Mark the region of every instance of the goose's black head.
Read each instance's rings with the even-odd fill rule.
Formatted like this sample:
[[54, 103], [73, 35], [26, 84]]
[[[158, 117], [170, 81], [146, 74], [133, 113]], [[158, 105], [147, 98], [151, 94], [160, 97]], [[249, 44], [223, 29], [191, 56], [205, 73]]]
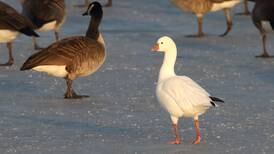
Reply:
[[88, 7], [88, 8], [86, 12], [81, 15], [86, 16], [88, 15], [98, 17], [102, 17], [103, 12], [102, 7], [102, 6], [99, 2], [95, 1], [96, 2], [92, 2]]

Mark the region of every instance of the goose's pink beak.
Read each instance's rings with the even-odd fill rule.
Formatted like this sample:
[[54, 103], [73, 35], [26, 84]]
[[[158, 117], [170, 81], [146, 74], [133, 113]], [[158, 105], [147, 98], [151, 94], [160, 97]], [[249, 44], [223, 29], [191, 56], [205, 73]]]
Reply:
[[159, 44], [155, 44], [151, 49], [151, 51], [156, 52], [159, 50]]

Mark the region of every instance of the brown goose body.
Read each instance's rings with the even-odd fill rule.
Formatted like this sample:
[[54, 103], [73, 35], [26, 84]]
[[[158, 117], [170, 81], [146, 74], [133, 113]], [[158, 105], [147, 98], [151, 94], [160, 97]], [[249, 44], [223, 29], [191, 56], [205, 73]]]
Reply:
[[198, 34], [193, 36], [197, 37], [201, 37], [205, 35], [204, 34], [202, 30], [202, 21], [203, 17], [206, 13], [213, 12], [221, 10], [224, 10], [225, 15], [227, 23], [227, 28], [224, 34], [220, 35], [223, 36], [224, 36], [228, 34], [232, 27], [232, 20], [230, 14], [230, 9], [240, 2], [240, 0], [170, 0], [175, 6], [184, 11], [193, 13], [197, 16], [198, 28]]
[[33, 29], [34, 27], [30, 21], [28, 19], [21, 15], [14, 9], [10, 6], [0, 1], [0, 43], [7, 43], [7, 46], [9, 50], [9, 60], [8, 62], [4, 64], [0, 64], [0, 66], [3, 66], [12, 65], [14, 60], [12, 54], [12, 41], [17, 38], [18, 33], [22, 33], [28, 36], [31, 36], [38, 37], [38, 34], [35, 33]]
[[[21, 70], [25, 70], [32, 69], [34, 70], [48, 73], [53, 76], [66, 78], [67, 77], [73, 80], [78, 77], [81, 77], [89, 75], [97, 71], [104, 62], [106, 55], [104, 45], [96, 40], [87, 37], [81, 36], [74, 36], [76, 37], [71, 37], [63, 39], [54, 43], [48, 47], [37, 53], [28, 58], [28, 59], [22, 66]], [[55, 70], [50, 71], [51, 67], [56, 68], [61, 67], [65, 70], [61, 70], [62, 74]]]
[[[31, 20], [35, 27], [38, 31], [49, 31], [53, 30], [55, 32], [55, 36], [56, 40], [59, 40], [59, 31], [61, 26], [62, 26], [66, 19], [65, 2], [64, 0], [22, 0], [22, 5], [23, 9], [22, 14]], [[36, 42], [36, 40], [34, 40], [34, 44], [35, 48], [39, 48]]]
[[172, 3], [180, 9], [182, 9], [184, 11], [193, 13], [198, 14], [204, 14], [209, 12], [213, 4], [211, 1], [203, 0], [171, 0]]
[[31, 69], [36, 71], [48, 73], [50, 75], [63, 78], [67, 81], [67, 91], [65, 94], [65, 98], [82, 98], [83, 96], [78, 95], [73, 91], [72, 86], [72, 81], [78, 77], [81, 77], [89, 75], [97, 71], [104, 62], [105, 60], [106, 54], [104, 42], [102, 36], [99, 32], [98, 27], [101, 21], [103, 12], [100, 3], [94, 2], [89, 5], [87, 12], [82, 15], [90, 15], [91, 19], [89, 27], [86, 36], [76, 36], [63, 39], [54, 43], [53, 44], [37, 53], [34, 54], [28, 58], [21, 68], [21, 70], [27, 70]]

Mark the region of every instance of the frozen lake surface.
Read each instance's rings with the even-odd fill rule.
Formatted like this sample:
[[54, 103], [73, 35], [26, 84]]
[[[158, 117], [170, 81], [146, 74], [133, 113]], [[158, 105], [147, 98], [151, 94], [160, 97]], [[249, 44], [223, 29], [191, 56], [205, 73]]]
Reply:
[[[167, 1], [149, 0], [114, 0], [114, 6], [110, 8], [104, 8], [104, 17], [101, 29], [107, 45], [108, 57], [103, 67], [96, 73], [88, 77], [79, 79], [74, 82], [75, 90], [81, 94], [88, 94], [90, 98], [79, 100], [64, 100], [63, 96], [66, 86], [64, 80], [52, 77], [32, 71], [20, 72], [19, 69], [26, 58], [35, 52], [32, 47], [31, 39], [21, 35], [14, 43], [15, 64], [11, 67], [0, 67], [0, 154], [7, 154], [12, 153], [37, 154], [114, 153], [177, 153], [208, 154], [231, 153], [235, 154], [252, 153], [273, 153], [274, 146], [274, 59], [257, 59], [253, 57], [261, 52], [261, 43], [258, 31], [252, 23], [250, 17], [240, 16], [234, 16], [234, 26], [232, 32], [223, 38], [216, 35], [225, 32], [225, 22], [223, 12], [206, 15], [204, 19], [204, 31], [208, 36], [201, 39], [183, 37], [186, 35], [196, 33], [197, 27], [195, 15], [182, 13], [174, 7]], [[201, 117], [201, 130], [203, 139], [200, 145], [191, 145], [195, 135], [192, 119], [180, 119], [180, 129], [183, 141], [181, 145], [171, 145], [165, 144], [173, 138], [169, 116], [160, 106], [155, 97], [155, 88], [159, 69], [164, 55], [151, 53], [150, 48], [161, 35], [169, 35], [176, 41], [181, 58], [177, 60], [176, 69], [177, 74], [187, 75], [199, 83], [213, 95], [223, 98], [226, 103], [217, 108], [211, 110]], [[61, 37], [65, 37], [84, 34], [88, 26], [89, 18], [80, 16], [86, 9], [75, 8], [71, 6], [79, 2], [67, 0], [68, 12], [67, 20], [61, 30]], [[39, 45], [46, 46], [55, 40], [53, 32], [40, 33]], [[1, 63], [6, 62], [7, 58], [7, 50], [5, 45], [0, 46], [1, 53], [0, 58]], [[269, 50], [273, 56], [273, 37], [269, 36], [267, 45]], [[4, 0], [18, 9], [21, 9], [16, 0]], [[242, 6], [237, 6], [233, 13], [241, 11]]]

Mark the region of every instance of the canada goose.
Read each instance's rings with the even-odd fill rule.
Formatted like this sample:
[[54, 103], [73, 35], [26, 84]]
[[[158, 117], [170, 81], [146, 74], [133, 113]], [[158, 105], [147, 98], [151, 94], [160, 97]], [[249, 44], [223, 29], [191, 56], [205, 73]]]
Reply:
[[[74, 6], [79, 7], [87, 7], [89, 4], [89, 0], [85, 0], [84, 4], [76, 5]], [[112, 5], [112, 0], [108, 0], [108, 2], [103, 6], [107, 7], [111, 7]]]
[[[60, 28], [64, 22], [66, 13], [65, 10], [65, 4], [64, 0], [25, 0], [21, 1], [23, 9], [23, 10], [22, 14], [30, 19], [35, 26], [35, 28], [39, 31], [49, 31], [54, 30], [56, 40], [59, 40], [59, 32]], [[40, 48], [37, 43], [35, 38], [33, 38], [34, 48], [36, 49], [40, 49]]]
[[66, 80], [67, 86], [67, 90], [65, 94], [65, 98], [81, 98], [86, 96], [77, 95], [74, 91], [72, 87], [72, 83], [76, 78], [86, 76], [91, 74], [97, 71], [104, 62], [106, 57], [105, 44], [102, 36], [98, 28], [103, 16], [103, 11], [100, 3], [96, 2], [92, 2], [88, 7], [87, 11], [82, 16], [90, 15], [91, 17], [90, 24], [85, 36], [78, 36], [66, 38], [56, 42], [44, 49], [39, 52], [34, 54], [28, 58], [21, 68], [21, 70], [27, 70], [31, 69], [40, 72], [44, 72], [50, 75], [63, 78]]
[[37, 35], [33, 30], [33, 26], [29, 20], [23, 16], [21, 15], [14, 9], [10, 6], [0, 1], [0, 43], [7, 43], [7, 47], [9, 51], [9, 58], [8, 62], [4, 64], [0, 64], [0, 66], [9, 66], [13, 64], [14, 63], [14, 59], [12, 53], [12, 42], [17, 36], [19, 32], [24, 34], [28, 36], [31, 36], [38, 37], [38, 33]]
[[201, 140], [201, 135], [199, 127], [199, 116], [203, 114], [211, 107], [215, 107], [217, 102], [225, 102], [218, 98], [212, 96], [204, 89], [194, 81], [190, 78], [186, 76], [179, 76], [175, 74], [174, 67], [176, 60], [177, 54], [177, 50], [176, 45], [170, 37], [164, 36], [159, 39], [152, 49], [152, 51], [157, 52], [164, 52], [164, 60], [160, 70], [156, 91], [156, 95], [159, 102], [169, 113], [173, 124], [172, 124], [175, 134], [175, 140], [169, 143], [172, 144], [181, 144], [180, 134], [178, 128], [178, 121], [180, 117], [185, 117], [194, 118], [194, 122], [196, 133], [196, 138], [193, 144], [199, 144]]
[[263, 53], [260, 55], [255, 57], [259, 57], [266, 58], [273, 57], [268, 54], [266, 47], [266, 34], [269, 32], [274, 30], [274, 1], [270, 0], [255, 0], [255, 4], [254, 8], [252, 12], [252, 19], [254, 24], [259, 31], [262, 38], [263, 49]]
[[198, 25], [198, 34], [194, 35], [188, 35], [191, 37], [200, 37], [204, 36], [204, 34], [202, 28], [202, 21], [203, 17], [206, 13], [213, 12], [221, 10], [224, 10], [225, 15], [226, 19], [227, 27], [226, 32], [219, 36], [224, 36], [228, 34], [232, 27], [232, 19], [230, 15], [230, 9], [240, 2], [240, 0], [170, 0], [172, 3], [180, 9], [184, 11], [190, 12], [194, 13], [197, 17]]

